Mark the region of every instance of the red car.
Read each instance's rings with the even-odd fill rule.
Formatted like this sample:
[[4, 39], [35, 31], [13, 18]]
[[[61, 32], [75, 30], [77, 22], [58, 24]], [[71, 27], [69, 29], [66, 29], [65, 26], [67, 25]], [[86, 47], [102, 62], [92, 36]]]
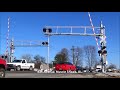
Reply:
[[4, 78], [5, 76], [5, 71], [7, 66], [6, 61], [7, 60], [5, 60], [0, 57], [0, 78]]
[[55, 66], [55, 72], [58, 71], [67, 71], [65, 72], [70, 71], [76, 71], [76, 66], [69, 62], [64, 62], [62, 63], [57, 63]]

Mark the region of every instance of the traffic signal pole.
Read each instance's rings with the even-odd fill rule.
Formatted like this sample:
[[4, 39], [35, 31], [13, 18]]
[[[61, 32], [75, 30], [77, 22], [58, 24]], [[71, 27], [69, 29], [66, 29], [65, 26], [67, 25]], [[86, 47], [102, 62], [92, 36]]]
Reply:
[[49, 55], [50, 53], [49, 50], [50, 52], [49, 48], [50, 36], [49, 34], [48, 37], [48, 52], [47, 63], [49, 66]]
[[102, 72], [105, 73], [106, 71], [106, 60], [107, 62], [106, 58], [107, 54], [106, 47], [106, 39], [105, 32], [105, 28], [102, 23], [101, 21], [100, 26], [100, 34], [104, 34], [101, 36], [100, 35], [101, 42], [100, 40], [101, 46], [101, 53], [100, 53], [102, 65]]

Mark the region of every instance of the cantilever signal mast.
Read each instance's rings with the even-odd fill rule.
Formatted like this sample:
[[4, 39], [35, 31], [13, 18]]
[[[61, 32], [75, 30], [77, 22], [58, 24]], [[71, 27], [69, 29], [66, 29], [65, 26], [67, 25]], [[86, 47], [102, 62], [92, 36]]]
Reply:
[[[106, 68], [105, 70], [106, 66], [106, 56], [107, 52], [105, 48], [106, 48], [106, 43], [105, 36], [106, 38], [105, 34], [105, 30], [103, 25], [101, 21], [100, 26], [101, 27], [94, 27], [92, 21], [89, 11], [88, 13], [89, 17], [91, 25], [92, 26], [45, 26], [43, 29], [44, 35], [47, 35], [49, 39], [49, 36], [57, 35], [56, 36], [60, 35], [64, 35], [79, 36], [94, 36], [96, 41], [97, 47], [98, 45], [98, 49], [99, 51], [98, 52], [101, 57], [102, 65], [103, 69], [102, 67], [102, 72], [105, 72]], [[69, 29], [69, 31], [67, 32], [61, 32], [57, 31], [60, 29]], [[76, 32], [78, 33], [73, 32], [75, 28], [80, 29], [77, 31], [81, 31], [81, 28], [83, 32], [82, 33], [80, 32]], [[101, 42], [101, 46], [99, 46], [98, 41], [98, 40], [96, 37], [100, 38], [101, 39], [100, 44]], [[87, 32], [88, 29], [92, 29], [94, 31], [91, 33]], [[49, 60], [49, 47], [48, 48], [48, 62]], [[97, 31], [95, 34], [95, 30], [99, 30], [99, 34]], [[53, 28], [53, 32], [52, 30]], [[47, 44], [49, 45], [49, 43]]]
[[[48, 43], [49, 41], [48, 46], [50, 43], [49, 39], [51, 35], [52, 36], [56, 36], [54, 35], [58, 36], [63, 35], [61, 36], [65, 35], [68, 36], [66, 35], [77, 36], [101, 36], [103, 35], [99, 33], [93, 34], [94, 33], [90, 33], [86, 32], [89, 30], [87, 29], [92, 29], [92, 27], [90, 26], [45, 26], [43, 29], [44, 35], [47, 35], [48, 37]], [[69, 31], [67, 32], [59, 32], [60, 30], [58, 29], [69, 29]], [[84, 32], [79, 32], [75, 33], [74, 30], [75, 29], [79, 29], [79, 31], [83, 31]], [[49, 61], [49, 53], [50, 49], [49, 51], [49, 45], [48, 48], [48, 63]], [[93, 27], [96, 29], [100, 29], [100, 27]], [[53, 28], [53, 32], [52, 30]]]
[[16, 40], [15, 42], [13, 38], [10, 43], [10, 61], [12, 62], [14, 60], [14, 56], [15, 48], [18, 47], [44, 47], [48, 46], [48, 45], [47, 41], [31, 40]]

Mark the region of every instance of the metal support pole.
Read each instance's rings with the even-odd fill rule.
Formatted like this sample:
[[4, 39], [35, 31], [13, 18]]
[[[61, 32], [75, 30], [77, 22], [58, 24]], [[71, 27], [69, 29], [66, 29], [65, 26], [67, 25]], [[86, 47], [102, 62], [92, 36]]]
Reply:
[[[101, 48], [105, 46], [106, 46], [106, 42], [105, 37], [106, 39], [105, 34], [105, 30], [103, 25], [101, 21], [100, 28], [101, 26], [100, 33], [104, 35], [101, 36], [102, 41], [101, 42]], [[105, 73], [106, 71], [106, 55], [104, 54], [101, 55], [102, 65], [102, 72]], [[102, 51], [103, 51], [103, 50], [102, 49]]]
[[48, 52], [47, 63], [49, 66], [49, 47], [50, 35], [48, 35]]

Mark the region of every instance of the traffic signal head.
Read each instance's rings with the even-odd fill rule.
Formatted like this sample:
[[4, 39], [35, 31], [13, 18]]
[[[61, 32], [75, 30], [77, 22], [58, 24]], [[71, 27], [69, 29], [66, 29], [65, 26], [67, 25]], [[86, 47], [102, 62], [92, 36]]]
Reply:
[[46, 32], [46, 28], [43, 28], [43, 32]]
[[43, 32], [46, 33], [51, 33], [52, 31], [52, 29], [50, 28], [43, 28]]
[[99, 55], [99, 57], [102, 52], [100, 49], [98, 52]]
[[8, 56], [2, 56], [4, 55], [0, 56], [4, 59], [8, 58], [6, 57]]
[[5, 60], [7, 57], [8, 56], [5, 56]]
[[106, 46], [102, 46], [102, 50], [107, 48], [106, 47]]
[[99, 54], [103, 52], [101, 51], [100, 49], [98, 52]]
[[48, 42], [42, 42], [42, 45], [48, 45]]
[[104, 49], [103, 54], [107, 54], [107, 51], [105, 50]]
[[52, 31], [52, 29], [50, 28], [48, 30], [50, 34]]
[[3, 58], [4, 58], [4, 56], [0, 56]]
[[48, 45], [48, 42], [45, 42], [46, 45]]

